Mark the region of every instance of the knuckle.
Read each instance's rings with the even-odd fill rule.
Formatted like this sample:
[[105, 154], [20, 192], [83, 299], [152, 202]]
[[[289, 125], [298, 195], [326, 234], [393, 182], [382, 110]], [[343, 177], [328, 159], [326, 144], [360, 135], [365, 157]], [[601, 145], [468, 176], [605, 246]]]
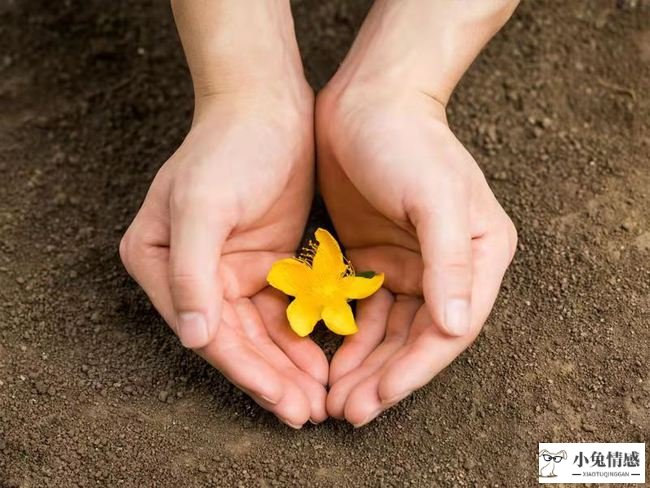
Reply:
[[439, 286], [444, 286], [450, 293], [460, 296], [466, 296], [471, 293], [472, 275], [472, 265], [471, 258], [462, 253], [447, 255], [439, 264], [435, 270]]
[[190, 187], [187, 185], [180, 185], [175, 187], [170, 198], [170, 207], [176, 211], [182, 211], [188, 208], [197, 207], [204, 207], [208, 205], [210, 201], [210, 194], [200, 186]]
[[129, 256], [130, 236], [128, 232], [123, 235], [120, 241], [119, 246], [119, 255], [122, 262], [125, 267], [128, 268]]
[[227, 299], [233, 299], [242, 296], [235, 270], [228, 267], [224, 267], [220, 271], [219, 275], [223, 288], [224, 297]]
[[126, 270], [131, 274], [133, 273], [133, 263], [137, 260], [140, 253], [141, 245], [141, 241], [137, 235], [133, 232], [132, 228], [129, 228], [122, 238], [119, 245], [119, 252], [120, 258]]
[[474, 178], [471, 171], [471, 166], [463, 164], [455, 164], [454, 166], [449, 168], [444, 175], [441, 176], [437, 183], [437, 190], [440, 195], [460, 197], [467, 200], [470, 198]]
[[207, 227], [221, 229], [230, 228], [235, 225], [236, 216], [240, 214], [243, 207], [242, 201], [230, 191], [216, 192], [214, 187], [209, 184], [206, 178], [202, 180], [193, 179], [191, 183], [187, 180], [182, 180], [171, 188], [169, 199], [170, 218], [174, 221], [189, 219], [200, 218]]
[[472, 269], [471, 257], [469, 253], [461, 251], [455, 251], [451, 252], [448, 252], [444, 257], [440, 265], [440, 271], [446, 274], [462, 275], [471, 273]]
[[118, 249], [121, 262], [130, 276], [139, 283], [150, 274], [152, 264], [166, 257], [169, 239], [166, 224], [153, 221], [143, 218], [142, 214], [138, 214], [120, 240]]
[[170, 278], [170, 282], [173, 289], [182, 294], [185, 291], [191, 291], [196, 289], [200, 287], [202, 283], [202, 279], [195, 273], [189, 272], [172, 271]]
[[182, 211], [186, 209], [195, 207], [202, 208], [208, 207], [214, 198], [214, 189], [209, 186], [202, 179], [198, 179], [192, 176], [186, 176], [179, 179], [177, 183], [173, 186], [170, 196], [170, 207], [176, 211]]
[[170, 274], [170, 284], [172, 299], [178, 311], [191, 310], [202, 310], [207, 306], [210, 286], [206, 278], [199, 273], [195, 272], [172, 272]]
[[147, 254], [147, 247], [141, 233], [133, 230], [133, 225], [126, 232], [122, 238], [119, 245], [119, 255], [124, 267], [131, 276], [135, 278], [141, 268], [138, 264], [143, 261]]
[[505, 227], [506, 229], [506, 235], [508, 240], [509, 252], [509, 256], [511, 260], [514, 256], [517, 248], [518, 240], [518, 233], [516, 228], [514, 224], [510, 218], [506, 217]]
[[188, 274], [173, 274], [170, 278], [170, 284], [172, 300], [178, 312], [186, 310], [194, 310], [201, 307], [202, 303], [201, 299], [204, 294], [200, 292], [202, 283], [196, 275]]

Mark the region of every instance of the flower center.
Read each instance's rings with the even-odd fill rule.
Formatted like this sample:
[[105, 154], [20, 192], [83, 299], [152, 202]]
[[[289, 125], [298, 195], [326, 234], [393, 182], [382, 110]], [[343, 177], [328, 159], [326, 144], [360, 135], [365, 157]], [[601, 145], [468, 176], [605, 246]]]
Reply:
[[335, 298], [340, 295], [340, 288], [336, 281], [330, 280], [321, 280], [316, 287], [316, 292], [319, 297], [324, 301], [328, 301]]

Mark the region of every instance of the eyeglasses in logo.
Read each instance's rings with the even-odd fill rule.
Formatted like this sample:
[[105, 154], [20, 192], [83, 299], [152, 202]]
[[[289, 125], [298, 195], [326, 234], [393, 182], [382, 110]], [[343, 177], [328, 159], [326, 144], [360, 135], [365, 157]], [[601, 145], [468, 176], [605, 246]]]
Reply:
[[552, 453], [545, 449], [539, 453], [539, 457], [542, 458], [542, 462], [540, 464], [539, 473], [539, 477], [544, 478], [556, 477], [555, 470], [556, 465], [567, 459], [567, 453], [564, 449], [556, 453]]

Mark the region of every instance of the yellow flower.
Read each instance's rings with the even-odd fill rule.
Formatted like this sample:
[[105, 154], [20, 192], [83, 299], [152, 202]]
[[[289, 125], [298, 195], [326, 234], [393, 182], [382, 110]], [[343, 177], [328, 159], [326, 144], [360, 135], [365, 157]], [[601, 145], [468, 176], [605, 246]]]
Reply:
[[382, 285], [384, 278], [383, 273], [367, 277], [356, 276], [352, 267], [344, 258], [338, 244], [331, 234], [323, 229], [318, 229], [315, 233], [317, 244], [312, 243], [311, 248], [296, 258], [285, 258], [274, 263], [267, 277], [270, 285], [295, 298], [287, 308], [287, 316], [291, 327], [299, 336], [303, 337], [311, 333], [318, 321], [322, 319], [327, 327], [333, 332], [340, 335], [354, 334], [358, 329], [348, 300], [365, 298], [376, 292]]

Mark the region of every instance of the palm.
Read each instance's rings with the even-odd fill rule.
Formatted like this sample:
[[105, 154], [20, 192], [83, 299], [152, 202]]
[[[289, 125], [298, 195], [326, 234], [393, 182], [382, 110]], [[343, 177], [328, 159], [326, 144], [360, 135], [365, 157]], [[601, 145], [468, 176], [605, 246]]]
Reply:
[[272, 263], [293, 253], [301, 237], [307, 205], [304, 192], [290, 185], [280, 193], [270, 208], [262, 213], [263, 217], [246, 228], [235, 232], [225, 243], [220, 269], [224, 286], [224, 304], [221, 324], [212, 342], [198, 352], [234, 383], [250, 394], [253, 399], [266, 409], [276, 413], [287, 422], [300, 427], [309, 417], [314, 423], [326, 419], [325, 401], [328, 363], [321, 349], [308, 338], [300, 338], [291, 331], [286, 318], [287, 297], [267, 286], [266, 275]]
[[[501, 276], [511, 256], [509, 246], [504, 252], [501, 240], [495, 247], [488, 216], [481, 215], [470, 219], [468, 236], [473, 253], [472, 322], [470, 333], [462, 337], [454, 337], [447, 334], [430, 312], [434, 306], [435, 294], [427, 281], [431, 275], [430, 267], [425, 265], [438, 250], [430, 244], [436, 241], [428, 216], [442, 213], [453, 219], [461, 204], [470, 208], [497, 204], [473, 160], [449, 130], [443, 118], [433, 115], [428, 105], [416, 102], [405, 111], [394, 107], [364, 108], [345, 113], [340, 124], [328, 126], [327, 111], [319, 120], [319, 183], [329, 212], [335, 227], [352, 263], [357, 269], [384, 272], [386, 276], [384, 290], [357, 305], [358, 333], [346, 339], [333, 358], [330, 368], [330, 391], [327, 404], [329, 414], [360, 426], [430, 380], [472, 342], [487, 316], [497, 293]], [[472, 201], [460, 202], [442, 186], [462, 178], [476, 196]]]
[[[183, 144], [159, 171], [140, 210], [123, 241], [122, 256], [127, 268], [145, 290], [160, 313], [185, 342], [256, 401], [291, 425], [300, 426], [308, 419], [318, 422], [325, 418], [325, 389], [328, 367], [324, 354], [311, 340], [298, 338], [290, 333], [285, 316], [286, 300], [267, 287], [266, 274], [274, 261], [292, 254], [301, 238], [312, 194], [312, 147], [310, 126], [301, 122], [299, 128], [285, 124], [280, 115], [267, 116], [268, 110], [238, 116], [226, 107], [219, 107], [207, 122], [194, 127]], [[178, 318], [187, 310], [207, 317], [211, 327], [208, 337], [183, 336]]]

